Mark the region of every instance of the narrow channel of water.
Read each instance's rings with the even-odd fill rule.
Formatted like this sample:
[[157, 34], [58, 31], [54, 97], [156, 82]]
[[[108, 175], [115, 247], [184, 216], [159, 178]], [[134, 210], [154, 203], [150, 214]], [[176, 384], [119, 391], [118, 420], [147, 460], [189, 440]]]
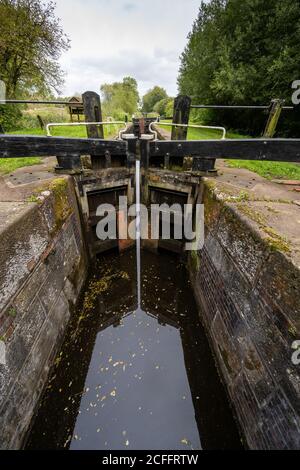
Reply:
[[61, 351], [58, 355], [27, 443], [27, 449], [102, 449], [106, 450], [127, 449], [179, 450], [196, 449], [239, 449], [241, 445], [235, 424], [224, 391], [217, 374], [207, 340], [200, 322], [186, 270], [176, 257], [162, 252], [159, 256], [142, 251], [141, 294], [141, 303], [138, 307], [136, 253], [132, 250], [122, 254], [107, 254], [98, 259], [91, 271], [83, 298], [69, 325]]

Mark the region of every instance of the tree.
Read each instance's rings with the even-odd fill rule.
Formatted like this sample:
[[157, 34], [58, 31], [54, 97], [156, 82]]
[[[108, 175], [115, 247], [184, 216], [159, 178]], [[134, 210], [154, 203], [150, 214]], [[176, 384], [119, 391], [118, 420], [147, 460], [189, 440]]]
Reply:
[[149, 113], [153, 111], [156, 104], [162, 100], [168, 98], [168, 96], [165, 89], [158, 86], [155, 86], [155, 87], [151, 89], [144, 95], [143, 100], [143, 105], [142, 107], [144, 112]]
[[175, 99], [167, 97], [169, 98], [165, 98], [156, 103], [153, 109], [153, 111], [157, 113], [161, 116], [168, 117], [172, 116], [173, 112], [172, 111], [174, 104], [174, 100]]
[[112, 115], [116, 117], [118, 115], [127, 113], [127, 114], [131, 115], [137, 111], [139, 100], [139, 95], [137, 87], [137, 83], [135, 79], [131, 77], [124, 77], [122, 82], [117, 82], [110, 84], [103, 84], [101, 87], [101, 92], [103, 100], [103, 109], [106, 115]]
[[0, 78], [5, 82], [8, 97], [13, 98], [29, 92], [44, 94], [49, 93], [52, 88], [57, 92], [63, 81], [63, 74], [57, 61], [62, 52], [69, 48], [69, 40], [63, 32], [59, 21], [55, 16], [55, 4], [51, 1], [44, 3], [37, 0], [0, 0]]
[[[192, 95], [194, 102], [209, 104], [269, 104], [272, 98], [282, 98], [290, 103], [292, 93], [291, 84], [293, 80], [299, 79], [300, 69], [299, 45], [300, 41], [300, 4], [298, 0], [211, 0], [209, 4], [202, 2], [198, 16], [188, 37], [188, 43], [182, 55], [178, 82], [180, 93]], [[267, 117], [261, 113], [247, 111], [239, 112], [228, 111], [209, 114], [216, 123], [220, 123], [256, 134], [261, 132]], [[285, 133], [291, 129], [293, 118], [292, 113], [280, 122], [285, 126]]]

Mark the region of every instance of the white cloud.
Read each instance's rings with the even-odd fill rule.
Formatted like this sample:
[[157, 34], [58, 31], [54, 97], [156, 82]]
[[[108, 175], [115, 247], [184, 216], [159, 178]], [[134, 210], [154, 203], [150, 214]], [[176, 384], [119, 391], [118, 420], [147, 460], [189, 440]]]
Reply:
[[197, 15], [200, 0], [154, 0], [150, 1], [142, 0], [57, 0], [57, 14], [61, 19], [63, 28], [71, 40], [71, 49], [63, 55], [60, 61], [62, 68], [67, 72], [64, 93], [69, 96], [75, 92], [82, 92], [88, 89], [99, 92], [100, 85], [105, 82], [117, 81], [128, 75], [135, 77], [139, 85], [139, 89], [142, 95], [150, 88], [155, 85], [163, 86], [170, 95], [176, 95], [177, 91], [176, 81], [178, 73], [179, 57], [185, 46], [187, 36]]

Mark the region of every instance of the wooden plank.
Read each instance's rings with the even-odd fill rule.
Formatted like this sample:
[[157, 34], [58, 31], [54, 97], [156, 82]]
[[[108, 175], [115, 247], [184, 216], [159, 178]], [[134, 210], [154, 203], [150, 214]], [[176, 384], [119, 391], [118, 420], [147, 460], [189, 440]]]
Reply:
[[150, 143], [150, 156], [163, 156], [167, 154], [170, 156], [191, 156], [201, 159], [205, 158], [230, 159], [273, 161], [300, 162], [300, 139], [227, 139], [225, 140], [182, 141], [159, 141]]
[[126, 154], [127, 150], [127, 143], [124, 141], [110, 141], [98, 139], [85, 139], [75, 138], [17, 135], [9, 135], [0, 135], [0, 158], [9, 158], [35, 156], [45, 157], [50, 156], [86, 155], [93, 154], [104, 158], [107, 151], [112, 155], [119, 155]]

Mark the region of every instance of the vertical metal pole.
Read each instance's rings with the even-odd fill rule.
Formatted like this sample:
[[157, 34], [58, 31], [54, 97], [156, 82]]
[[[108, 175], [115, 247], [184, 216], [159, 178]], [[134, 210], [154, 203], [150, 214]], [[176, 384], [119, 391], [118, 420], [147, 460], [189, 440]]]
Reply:
[[268, 119], [263, 135], [263, 137], [268, 138], [273, 138], [275, 134], [278, 122], [281, 115], [283, 105], [284, 105], [285, 101], [280, 99], [275, 99], [271, 101], [270, 109]]
[[138, 154], [139, 154], [137, 158], [140, 158], [141, 174], [141, 181], [142, 193], [141, 195], [142, 199], [142, 203], [147, 205], [148, 203], [148, 177], [149, 171], [148, 173], [149, 165], [149, 154], [150, 150], [149, 141], [145, 140], [139, 140], [138, 143], [139, 141], [137, 148]]
[[140, 310], [141, 308], [141, 217], [140, 194], [140, 160], [137, 159], [136, 162], [136, 249], [137, 271], [137, 309]]
[[[100, 97], [96, 92], [86, 91], [82, 96], [84, 109], [85, 121], [88, 122], [102, 122], [102, 114]], [[95, 138], [104, 139], [104, 133], [103, 126], [102, 125], [98, 126], [87, 126], [87, 136], [90, 138]], [[103, 166], [100, 158], [95, 155], [91, 155], [92, 169], [98, 169], [103, 168]]]

